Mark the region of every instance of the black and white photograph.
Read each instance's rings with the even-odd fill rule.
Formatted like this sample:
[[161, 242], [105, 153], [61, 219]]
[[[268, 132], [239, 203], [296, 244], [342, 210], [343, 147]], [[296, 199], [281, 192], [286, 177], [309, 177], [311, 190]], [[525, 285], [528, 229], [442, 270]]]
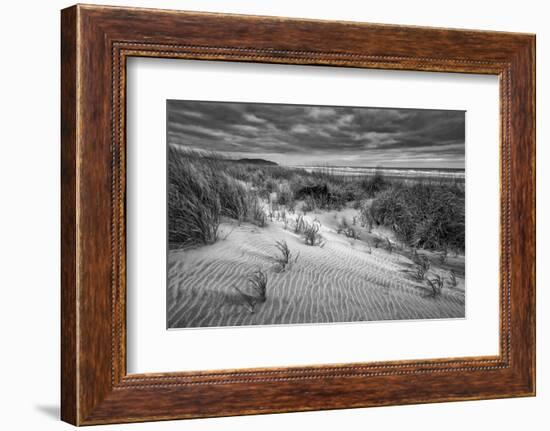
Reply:
[[167, 104], [167, 191], [168, 195], [167, 328], [185, 328], [457, 318], [465, 318], [465, 111], [216, 102], [169, 100]]
[[488, 424], [497, 431], [543, 430], [550, 420], [550, 293], [550, 217], [550, 112], [550, 28], [547, 2], [462, 1], [445, 8], [436, 0], [386, 2], [266, 0], [110, 0], [99, 2], [33, 1], [3, 3], [2, 144], [0, 179], [2, 186], [1, 257], [3, 374], [1, 429], [8, 430], [68, 431], [69, 427], [98, 426], [94, 431], [196, 431], [365, 430], [462, 431]]

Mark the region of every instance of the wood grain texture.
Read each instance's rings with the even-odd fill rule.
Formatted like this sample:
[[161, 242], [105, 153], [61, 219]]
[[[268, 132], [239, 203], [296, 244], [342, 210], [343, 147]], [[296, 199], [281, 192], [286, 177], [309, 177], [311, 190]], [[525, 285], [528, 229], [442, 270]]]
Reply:
[[[534, 395], [535, 388], [535, 196], [534, 87], [535, 39], [533, 35], [350, 23], [93, 6], [76, 6], [62, 11], [62, 419], [76, 425], [326, 409]], [[494, 74], [500, 76], [501, 134], [501, 303], [500, 354], [496, 357], [441, 358], [432, 360], [258, 369], [126, 375], [125, 338], [125, 249], [126, 59], [133, 56], [316, 65]]]
[[76, 214], [77, 210], [76, 199], [76, 67], [77, 60], [76, 39], [77, 30], [76, 22], [76, 8], [71, 8], [62, 15], [61, 30], [61, 138], [62, 142], [61, 153], [61, 248], [62, 261], [61, 272], [61, 312], [62, 316], [61, 335], [61, 417], [65, 420], [72, 423], [77, 422], [77, 407], [78, 403], [77, 386], [77, 310], [76, 287]]

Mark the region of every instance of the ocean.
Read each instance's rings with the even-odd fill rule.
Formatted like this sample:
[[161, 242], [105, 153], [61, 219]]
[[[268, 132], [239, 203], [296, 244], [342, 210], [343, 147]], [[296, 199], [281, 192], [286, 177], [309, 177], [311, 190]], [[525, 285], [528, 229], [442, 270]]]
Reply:
[[310, 172], [324, 172], [332, 175], [353, 176], [366, 176], [373, 175], [379, 171], [383, 176], [392, 178], [415, 179], [422, 179], [445, 180], [465, 182], [465, 169], [443, 168], [412, 168], [390, 167], [358, 167], [336, 166], [295, 166]]

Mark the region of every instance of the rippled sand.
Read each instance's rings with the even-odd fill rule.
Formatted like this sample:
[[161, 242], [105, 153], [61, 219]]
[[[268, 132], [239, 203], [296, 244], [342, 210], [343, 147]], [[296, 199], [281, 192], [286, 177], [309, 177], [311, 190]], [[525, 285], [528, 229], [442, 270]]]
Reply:
[[[226, 223], [221, 226], [222, 235], [231, 232], [228, 237], [214, 244], [186, 250], [171, 250], [168, 255], [168, 327], [173, 328], [344, 322], [413, 319], [460, 318], [465, 317], [464, 272], [464, 256], [453, 257], [442, 267], [432, 255], [432, 273], [438, 273], [447, 278], [449, 269], [453, 267], [457, 273], [458, 286], [444, 289], [440, 296], [433, 297], [425, 284], [416, 281], [412, 275], [412, 262], [403, 251], [389, 252], [382, 248], [371, 248], [362, 240], [352, 240], [336, 233], [336, 219], [342, 215], [333, 213], [306, 215], [311, 222], [316, 217], [322, 224], [321, 231], [326, 241], [324, 247], [306, 245], [300, 235], [284, 228], [282, 222], [273, 221], [264, 228], [245, 223], [239, 225]], [[253, 312], [234, 287], [249, 291], [248, 277], [256, 268], [268, 272], [267, 301], [256, 305]], [[280, 271], [273, 258], [277, 253], [275, 241], [286, 240], [293, 254], [299, 254], [298, 261], [285, 271]], [[369, 237], [363, 229], [362, 238]], [[351, 215], [352, 209], [343, 211]]]

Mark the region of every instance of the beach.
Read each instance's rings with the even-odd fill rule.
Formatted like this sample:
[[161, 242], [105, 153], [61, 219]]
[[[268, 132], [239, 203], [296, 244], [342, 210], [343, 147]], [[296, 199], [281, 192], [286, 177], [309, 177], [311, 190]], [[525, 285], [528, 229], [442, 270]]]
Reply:
[[[220, 226], [220, 239], [213, 244], [169, 250], [168, 255], [168, 328], [176, 328], [351, 322], [415, 319], [431, 319], [464, 318], [465, 314], [464, 254], [449, 255], [443, 264], [438, 253], [427, 251], [420, 252], [430, 261], [430, 275], [439, 274], [445, 281], [445, 286], [437, 296], [425, 283], [415, 277], [415, 259], [408, 248], [395, 239], [391, 230], [377, 226], [370, 230], [356, 223], [355, 228], [360, 238], [354, 239], [338, 232], [338, 226], [344, 218], [352, 225], [359, 215], [359, 211], [348, 206], [340, 210], [311, 212], [302, 217], [306, 223], [318, 224], [324, 241], [322, 245], [313, 246], [305, 244], [302, 235], [294, 232], [293, 226], [301, 214], [285, 214], [285, 220], [275, 213], [263, 228], [249, 222], [239, 222], [227, 219]], [[251, 305], [242, 294], [251, 293], [248, 281], [250, 274], [259, 269], [267, 275], [266, 301]], [[296, 260], [283, 270], [275, 260], [278, 256], [277, 241], [285, 241]], [[455, 274], [456, 285], [449, 287], [451, 270]]]

